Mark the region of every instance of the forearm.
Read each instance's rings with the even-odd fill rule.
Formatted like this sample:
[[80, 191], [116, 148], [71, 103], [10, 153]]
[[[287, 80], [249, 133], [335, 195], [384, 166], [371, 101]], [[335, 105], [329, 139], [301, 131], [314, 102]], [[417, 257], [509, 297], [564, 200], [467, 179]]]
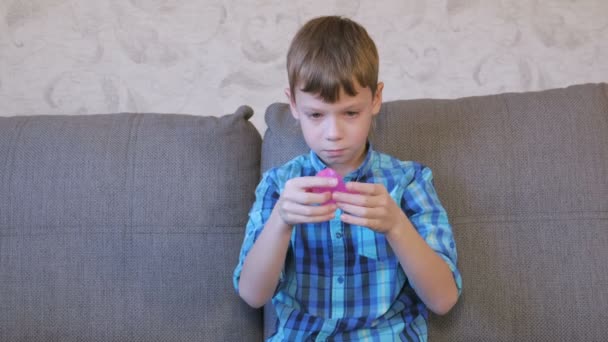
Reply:
[[280, 274], [284, 264], [291, 236], [291, 227], [284, 223], [275, 207], [270, 216], [260, 235], [247, 255], [244, 261], [239, 281], [239, 295], [252, 307], [261, 307], [272, 297], [278, 283]]
[[390, 230], [386, 236], [393, 250], [396, 254], [405, 273], [415, 289], [418, 295], [430, 310], [438, 314], [446, 314], [453, 306], [457, 300], [458, 294], [455, 282], [451, 271], [445, 261], [433, 250], [429, 246], [415, 229], [407, 217], [404, 216], [399, 227]]

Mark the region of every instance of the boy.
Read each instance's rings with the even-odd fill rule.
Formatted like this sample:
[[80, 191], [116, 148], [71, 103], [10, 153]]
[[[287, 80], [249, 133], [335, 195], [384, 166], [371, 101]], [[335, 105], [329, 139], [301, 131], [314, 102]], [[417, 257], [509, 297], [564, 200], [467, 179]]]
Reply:
[[[382, 100], [383, 83], [378, 83], [378, 56], [375, 45], [363, 27], [349, 19], [331, 16], [313, 19], [304, 25], [293, 39], [287, 57], [289, 87], [286, 91], [292, 114], [299, 123], [311, 151], [265, 173], [256, 191], [256, 200], [252, 207], [238, 264], [234, 273], [234, 285], [240, 296], [252, 307], [262, 307], [271, 297], [278, 315], [278, 328], [271, 341], [331, 340], [418, 341], [427, 339], [427, 308], [438, 314], [445, 314], [456, 303], [461, 287], [460, 275], [456, 267], [456, 252], [450, 225], [433, 187], [431, 171], [418, 163], [400, 161], [374, 150], [367, 139], [373, 118], [379, 113]], [[343, 176], [348, 192], [313, 192], [312, 188], [336, 186], [337, 179], [314, 176], [324, 168], [331, 168]]]

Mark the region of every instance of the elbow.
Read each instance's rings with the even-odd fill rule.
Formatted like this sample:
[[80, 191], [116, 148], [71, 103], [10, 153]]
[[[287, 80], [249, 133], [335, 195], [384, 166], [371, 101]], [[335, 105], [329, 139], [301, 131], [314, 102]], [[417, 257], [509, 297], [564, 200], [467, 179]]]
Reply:
[[238, 292], [239, 296], [251, 307], [257, 309], [263, 307], [269, 299], [256, 291], [252, 288], [249, 287], [245, 284], [239, 281], [239, 285]]
[[456, 292], [455, 294], [443, 297], [439, 300], [427, 306], [431, 311], [437, 315], [441, 316], [445, 315], [454, 307], [457, 302], [458, 298], [458, 294]]
[[239, 296], [251, 307], [255, 309], [258, 309], [264, 306], [266, 302], [265, 300], [261, 300], [258, 298], [254, 296], [248, 295], [241, 292], [239, 292]]

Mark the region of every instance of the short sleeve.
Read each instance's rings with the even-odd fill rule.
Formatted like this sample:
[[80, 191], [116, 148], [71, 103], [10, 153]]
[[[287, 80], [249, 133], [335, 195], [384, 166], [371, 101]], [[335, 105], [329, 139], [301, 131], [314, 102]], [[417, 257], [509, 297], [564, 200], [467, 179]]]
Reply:
[[239, 289], [238, 286], [244, 260], [248, 253], [259, 236], [275, 205], [279, 197], [279, 191], [274, 178], [274, 169], [271, 169], [263, 175], [262, 179], [258, 185], [255, 192], [255, 201], [250, 209], [248, 222], [246, 226], [245, 235], [239, 255], [238, 263], [233, 274], [233, 285], [238, 294]]
[[403, 209], [413, 225], [426, 242], [446, 263], [452, 272], [458, 291], [459, 296], [462, 291], [462, 281], [460, 273], [457, 267], [457, 254], [456, 247], [451, 226], [449, 223], [446, 211], [441, 204], [434, 187], [432, 172], [428, 167], [416, 164], [416, 171], [413, 180], [408, 184], [404, 193]]

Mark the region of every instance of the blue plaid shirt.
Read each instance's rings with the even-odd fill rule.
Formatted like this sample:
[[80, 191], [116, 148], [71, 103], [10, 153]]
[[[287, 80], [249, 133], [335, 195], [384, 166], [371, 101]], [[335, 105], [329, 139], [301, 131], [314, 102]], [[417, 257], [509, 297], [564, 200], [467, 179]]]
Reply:
[[[276, 292], [272, 300], [278, 316], [277, 332], [268, 340], [273, 341], [360, 341], [426, 341], [428, 309], [414, 291], [384, 235], [364, 227], [347, 224], [339, 221], [339, 209], [336, 218], [330, 221], [316, 224], [299, 224], [294, 226], [288, 253]], [[444, 210], [433, 187], [431, 170], [418, 163], [400, 161], [388, 155], [374, 151], [370, 144], [365, 160], [359, 168], [345, 177], [345, 182], [352, 181], [383, 184], [430, 247], [442, 257], [452, 271], [459, 295], [461, 291], [461, 278], [456, 265], [457, 256], [451, 228]], [[326, 166], [313, 151], [292, 160], [281, 167], [272, 169], [266, 172], [256, 190], [256, 199], [250, 212], [243, 244], [233, 278], [235, 288], [238, 292], [238, 283], [244, 259], [261, 232], [288, 180], [295, 177], [315, 175]]]

